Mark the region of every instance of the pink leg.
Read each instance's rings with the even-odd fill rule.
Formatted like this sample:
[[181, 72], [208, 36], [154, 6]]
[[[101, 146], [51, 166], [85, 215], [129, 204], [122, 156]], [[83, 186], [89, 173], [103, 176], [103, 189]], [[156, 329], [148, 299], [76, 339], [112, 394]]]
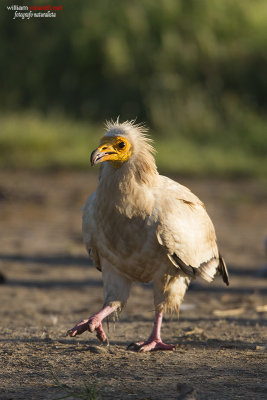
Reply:
[[141, 352], [149, 351], [154, 350], [174, 350], [175, 346], [171, 344], [166, 344], [162, 342], [160, 333], [161, 329], [163, 314], [164, 313], [160, 312], [155, 314], [155, 319], [153, 328], [152, 332], [147, 341], [143, 342], [133, 343], [128, 346], [129, 350], [131, 348], [136, 351]]
[[82, 320], [71, 329], [67, 331], [67, 335], [71, 336], [69, 337], [74, 337], [81, 334], [87, 330], [91, 332], [96, 331], [96, 334], [99, 340], [103, 342], [107, 341], [107, 337], [104, 331], [102, 324], [102, 320], [113, 312], [118, 308], [116, 307], [106, 306], [100, 311], [88, 319]]

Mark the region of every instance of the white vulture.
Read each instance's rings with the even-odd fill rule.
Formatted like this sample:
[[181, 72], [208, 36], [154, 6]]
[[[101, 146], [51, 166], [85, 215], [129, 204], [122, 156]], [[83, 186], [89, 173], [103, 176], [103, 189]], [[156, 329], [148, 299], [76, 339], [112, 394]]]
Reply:
[[186, 291], [191, 280], [199, 276], [210, 283], [219, 271], [225, 283], [229, 284], [227, 268], [218, 250], [214, 227], [206, 211], [204, 204], [189, 189], [158, 173], [153, 155], [154, 150], [143, 126], [130, 122], [107, 122], [107, 132], [101, 140], [99, 147], [91, 154], [91, 166], [102, 163], [97, 190], [88, 198], [83, 211], [83, 235], [84, 241], [96, 267], [102, 271], [104, 290], [104, 308], [88, 319], [83, 320], [68, 331], [68, 335], [73, 337], [87, 330], [95, 332], [100, 341], [105, 342], [107, 338], [102, 326], [102, 320], [110, 314], [120, 312], [127, 302], [132, 282], [153, 282], [155, 313], [154, 327], [147, 341], [136, 343], [129, 345], [136, 351], [165, 350], [173, 350], [174, 346], [163, 342], [161, 338], [161, 325], [164, 311], [178, 312]]

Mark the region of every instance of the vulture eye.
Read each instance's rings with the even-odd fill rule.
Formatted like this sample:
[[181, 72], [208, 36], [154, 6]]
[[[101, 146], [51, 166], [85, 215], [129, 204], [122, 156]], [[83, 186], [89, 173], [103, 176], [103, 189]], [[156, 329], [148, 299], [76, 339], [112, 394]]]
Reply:
[[122, 149], [123, 148], [125, 147], [125, 142], [121, 141], [118, 145], [118, 147]]

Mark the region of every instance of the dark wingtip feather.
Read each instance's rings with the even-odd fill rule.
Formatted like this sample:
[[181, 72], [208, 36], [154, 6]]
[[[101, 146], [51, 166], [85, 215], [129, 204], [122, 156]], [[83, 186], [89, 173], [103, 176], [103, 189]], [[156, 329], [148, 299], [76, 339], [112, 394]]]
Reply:
[[228, 272], [227, 267], [223, 258], [220, 254], [219, 257], [219, 263], [218, 270], [219, 272], [222, 276], [222, 278], [226, 285], [229, 286], [229, 276]]
[[190, 265], [185, 264], [174, 252], [171, 256], [175, 262], [177, 264], [178, 264], [182, 271], [189, 276], [193, 278], [194, 277], [196, 276], [196, 268], [195, 268]]

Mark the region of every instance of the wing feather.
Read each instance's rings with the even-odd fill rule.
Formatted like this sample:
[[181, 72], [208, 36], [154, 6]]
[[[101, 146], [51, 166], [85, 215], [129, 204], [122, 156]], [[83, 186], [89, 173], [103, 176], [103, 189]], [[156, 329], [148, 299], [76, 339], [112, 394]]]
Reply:
[[[159, 222], [157, 232], [157, 239], [160, 245], [165, 248], [166, 254], [174, 266], [192, 279], [199, 275], [208, 282], [212, 281], [218, 270], [222, 275], [226, 284], [228, 281], [228, 276], [225, 264], [220, 258], [216, 241], [216, 234], [212, 223], [207, 213], [203, 203], [187, 188], [165, 177], [161, 177], [161, 183], [157, 197], [158, 201], [157, 208], [159, 216]], [[164, 191], [161, 187], [164, 186]]]

